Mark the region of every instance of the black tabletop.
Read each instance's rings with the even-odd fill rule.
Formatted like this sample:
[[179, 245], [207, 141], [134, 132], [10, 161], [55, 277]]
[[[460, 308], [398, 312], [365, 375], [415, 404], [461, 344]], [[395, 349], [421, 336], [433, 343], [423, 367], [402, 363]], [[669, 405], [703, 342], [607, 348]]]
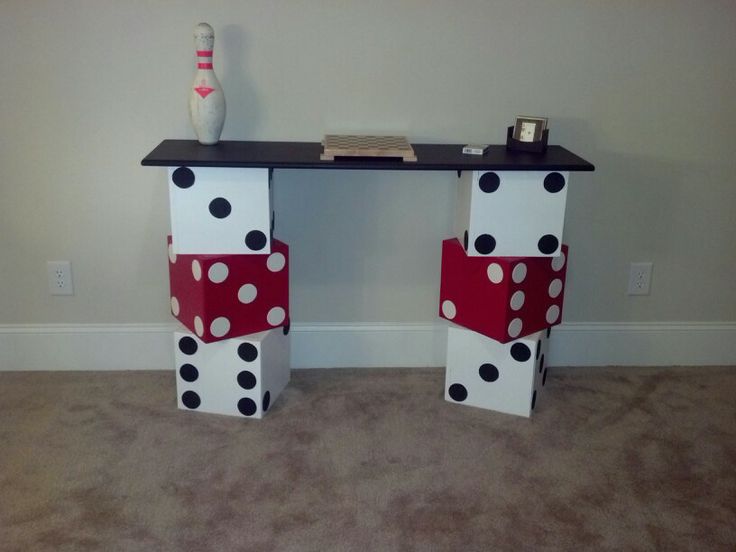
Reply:
[[319, 142], [222, 141], [213, 146], [204, 146], [193, 140], [164, 140], [141, 161], [144, 166], [242, 167], [283, 169], [338, 169], [369, 170], [481, 170], [594, 171], [593, 165], [563, 147], [552, 145], [543, 153], [510, 152], [504, 145], [491, 146], [484, 156], [467, 155], [462, 153], [462, 145], [448, 144], [412, 144], [417, 157], [416, 162], [382, 158], [339, 158], [329, 161], [319, 159], [323, 147]]

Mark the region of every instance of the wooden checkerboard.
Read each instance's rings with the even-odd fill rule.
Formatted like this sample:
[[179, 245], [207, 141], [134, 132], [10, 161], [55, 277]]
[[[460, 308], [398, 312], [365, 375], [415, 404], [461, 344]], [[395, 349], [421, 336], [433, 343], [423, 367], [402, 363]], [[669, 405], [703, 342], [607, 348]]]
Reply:
[[325, 135], [323, 142], [323, 152], [320, 157], [321, 160], [333, 160], [337, 157], [383, 157], [400, 158], [404, 161], [417, 161], [416, 154], [406, 138], [399, 136], [340, 135]]

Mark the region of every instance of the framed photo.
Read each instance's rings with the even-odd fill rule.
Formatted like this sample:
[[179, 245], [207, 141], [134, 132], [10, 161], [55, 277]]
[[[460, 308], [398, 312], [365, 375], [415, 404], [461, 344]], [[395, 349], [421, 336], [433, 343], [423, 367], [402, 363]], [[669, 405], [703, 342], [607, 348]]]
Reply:
[[547, 128], [547, 118], [522, 116], [516, 118], [513, 134], [513, 138], [518, 141], [525, 142], [536, 142], [541, 140], [543, 131]]

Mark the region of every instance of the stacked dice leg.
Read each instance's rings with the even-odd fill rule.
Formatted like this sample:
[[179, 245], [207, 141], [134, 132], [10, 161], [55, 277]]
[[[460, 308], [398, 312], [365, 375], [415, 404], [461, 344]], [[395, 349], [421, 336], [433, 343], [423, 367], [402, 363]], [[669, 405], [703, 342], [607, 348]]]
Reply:
[[272, 237], [275, 221], [270, 171], [265, 169], [207, 167], [169, 167], [169, 184], [172, 234], [169, 240], [169, 266], [172, 314], [187, 328], [175, 333], [175, 353], [178, 404], [181, 409], [226, 415], [262, 418], [287, 384], [290, 379], [288, 246]]
[[457, 239], [443, 241], [439, 315], [451, 322], [448, 332], [445, 397], [448, 401], [528, 417], [538, 404], [539, 395], [547, 380], [547, 356], [550, 328], [561, 322], [568, 254], [568, 249], [562, 240], [568, 173], [552, 171], [475, 171], [462, 174], [458, 189], [455, 229]]

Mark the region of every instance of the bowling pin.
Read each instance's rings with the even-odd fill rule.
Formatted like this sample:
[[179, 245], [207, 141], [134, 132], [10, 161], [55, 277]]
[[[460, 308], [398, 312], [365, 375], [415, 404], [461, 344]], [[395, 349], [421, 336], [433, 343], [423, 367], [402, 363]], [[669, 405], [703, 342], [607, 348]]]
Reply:
[[221, 134], [224, 123], [226, 111], [224, 92], [214, 72], [212, 63], [214, 42], [214, 29], [206, 23], [199, 23], [194, 29], [194, 40], [197, 59], [197, 69], [190, 96], [190, 118], [199, 142], [204, 145], [212, 145], [217, 143]]

